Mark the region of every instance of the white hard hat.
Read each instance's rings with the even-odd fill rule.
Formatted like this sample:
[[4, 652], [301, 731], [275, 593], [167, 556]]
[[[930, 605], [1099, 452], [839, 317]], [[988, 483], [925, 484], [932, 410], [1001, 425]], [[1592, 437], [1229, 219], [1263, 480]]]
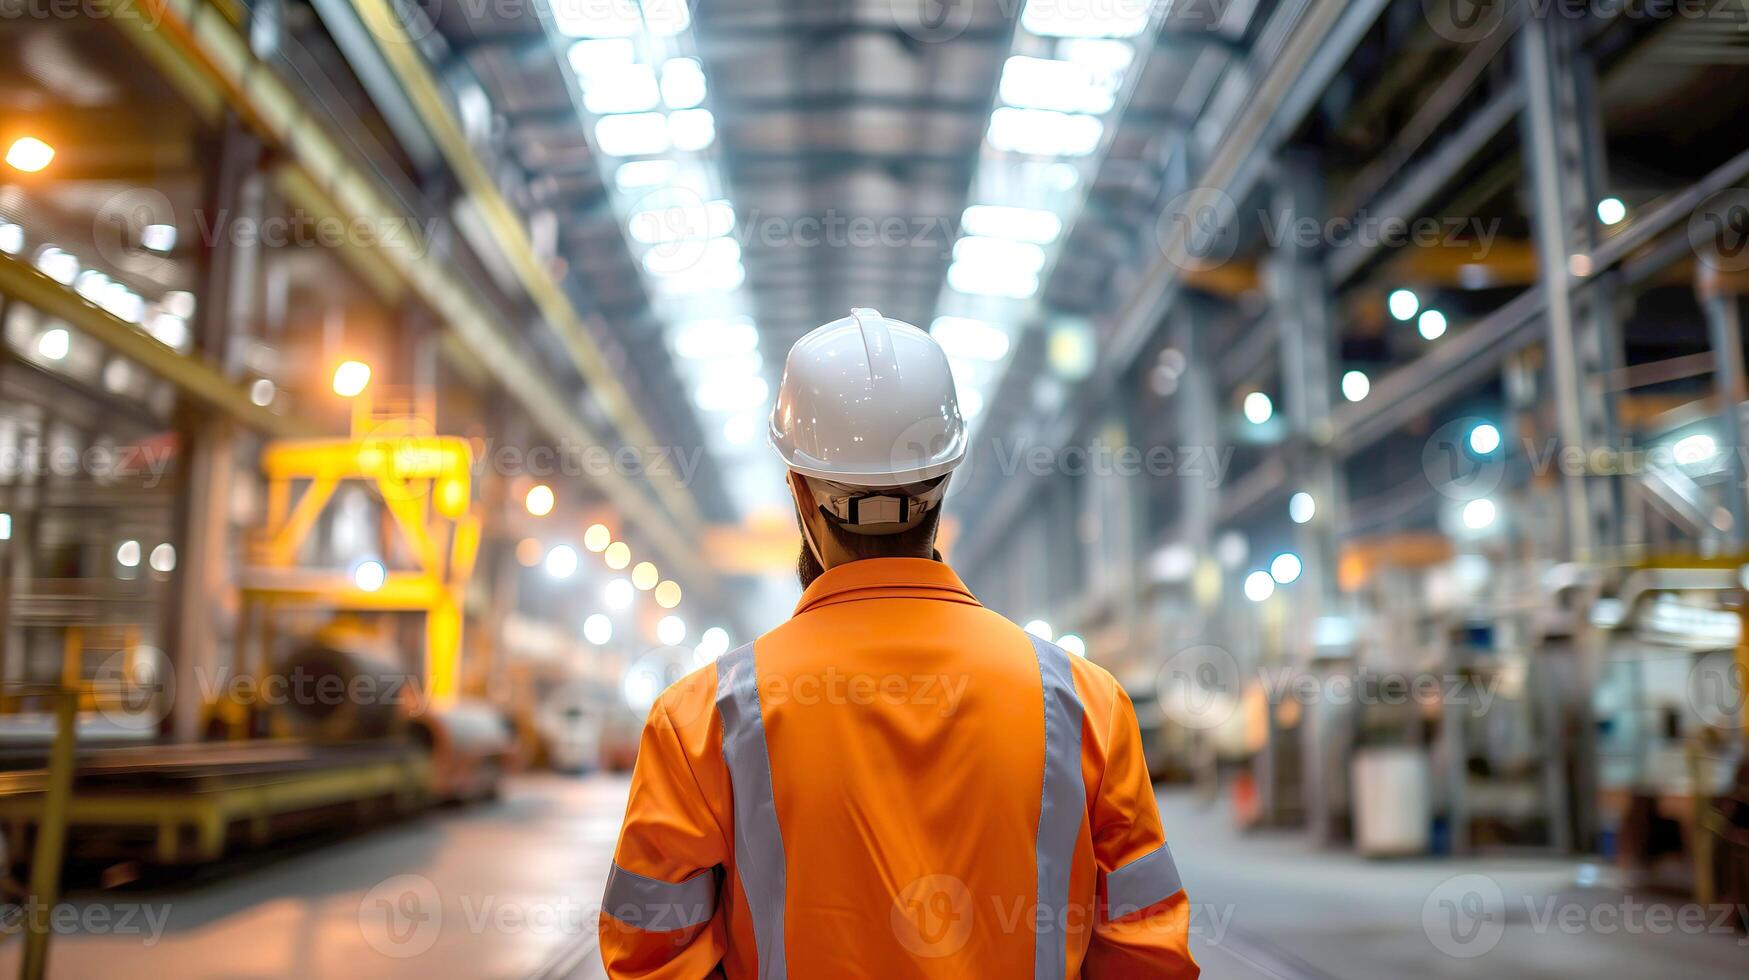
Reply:
[[868, 308], [855, 308], [850, 315], [812, 330], [791, 348], [769, 426], [770, 441], [789, 468], [803, 475], [850, 485], [886, 487], [929, 480], [952, 471], [965, 456], [967, 437], [948, 360], [940, 346], [923, 330]]

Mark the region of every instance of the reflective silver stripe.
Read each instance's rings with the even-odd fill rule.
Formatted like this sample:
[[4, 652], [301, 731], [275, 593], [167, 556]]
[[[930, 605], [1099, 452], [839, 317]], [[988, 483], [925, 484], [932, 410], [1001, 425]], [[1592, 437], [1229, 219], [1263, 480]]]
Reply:
[[751, 910], [761, 980], [785, 980], [787, 973], [785, 950], [785, 912], [787, 876], [783, 842], [776, 814], [771, 771], [757, 688], [753, 644], [749, 643], [719, 658], [716, 701], [723, 724], [723, 752], [731, 779], [736, 870]]
[[1032, 636], [1040, 668], [1044, 707], [1044, 771], [1036, 854], [1038, 905], [1034, 976], [1040, 980], [1061, 980], [1066, 973], [1067, 937], [1064, 930], [1070, 893], [1070, 880], [1076, 845], [1086, 808], [1086, 793], [1081, 775], [1081, 729], [1084, 710], [1075, 687], [1068, 653], [1050, 643]]
[[611, 868], [603, 900], [603, 911], [623, 923], [648, 931], [672, 931], [694, 927], [709, 920], [715, 910], [717, 887], [716, 874], [706, 871], [675, 884], [628, 871], [615, 864]]
[[1181, 878], [1168, 844], [1163, 842], [1157, 849], [1109, 873], [1106, 877], [1107, 919], [1116, 920], [1153, 905], [1177, 893], [1183, 887]]

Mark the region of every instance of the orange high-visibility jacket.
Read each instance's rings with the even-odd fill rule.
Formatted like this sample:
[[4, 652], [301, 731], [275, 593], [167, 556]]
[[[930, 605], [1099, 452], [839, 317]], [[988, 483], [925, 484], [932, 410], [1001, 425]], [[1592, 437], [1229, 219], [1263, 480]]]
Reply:
[[1190, 907], [1160, 823], [1131, 702], [1108, 671], [1029, 635], [980, 605], [946, 565], [925, 559], [871, 559], [833, 567], [808, 587], [791, 621], [674, 684], [655, 703], [644, 729], [627, 811], [599, 921], [602, 958], [612, 978], [946, 978], [1194, 978], [1200, 973], [1187, 948]]

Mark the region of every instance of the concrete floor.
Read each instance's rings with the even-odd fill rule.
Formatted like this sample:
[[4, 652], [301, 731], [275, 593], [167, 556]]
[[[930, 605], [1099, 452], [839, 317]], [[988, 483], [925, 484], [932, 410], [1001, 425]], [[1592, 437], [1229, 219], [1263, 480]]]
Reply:
[[[215, 881], [74, 896], [51, 952], [51, 977], [90, 978], [155, 975], [190, 980], [344, 977], [365, 979], [580, 980], [602, 976], [594, 945], [594, 913], [624, 801], [623, 779], [541, 776], [518, 778], [500, 803], [453, 810], [244, 869]], [[1208, 978], [1392, 978], [1730, 977], [1749, 975], [1749, 938], [1714, 930], [1717, 915], [1653, 910], [1613, 889], [1574, 887], [1583, 865], [1565, 860], [1367, 861], [1345, 853], [1313, 851], [1294, 835], [1238, 836], [1223, 811], [1177, 793], [1162, 796], [1164, 819], [1194, 902], [1192, 945]], [[0, 947], [0, 977], [16, 970], [19, 943], [15, 937]]]

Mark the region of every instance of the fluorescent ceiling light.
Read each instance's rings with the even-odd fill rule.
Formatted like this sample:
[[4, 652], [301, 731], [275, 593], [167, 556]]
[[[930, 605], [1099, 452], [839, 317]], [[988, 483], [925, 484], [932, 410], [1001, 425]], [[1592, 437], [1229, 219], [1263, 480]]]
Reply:
[[1085, 156], [1096, 150], [1104, 128], [1100, 120], [1093, 116], [1063, 113], [1049, 110], [1003, 106], [992, 111], [988, 140], [997, 149], [1011, 152], [1047, 156]]
[[105, 290], [110, 282], [109, 278], [99, 270], [89, 269], [78, 273], [74, 283], [74, 289], [78, 294], [94, 303], [99, 303]]
[[709, 147], [715, 140], [714, 118], [710, 110], [694, 108], [675, 111], [668, 116], [669, 137], [675, 149], [682, 151], [698, 151]]
[[133, 323], [140, 323], [144, 316], [145, 301], [130, 289], [120, 283], [112, 283], [105, 296], [98, 304], [120, 319]]
[[1076, 38], [1062, 40], [1058, 45], [1057, 53], [1060, 58], [1100, 72], [1121, 73], [1129, 67], [1134, 55], [1134, 47], [1129, 42], [1107, 39], [1089, 39]]
[[663, 101], [670, 109], [690, 109], [703, 104], [707, 93], [707, 84], [700, 62], [694, 58], [684, 57], [670, 59], [662, 64], [660, 88]]
[[1091, 373], [1097, 358], [1096, 346], [1092, 330], [1084, 321], [1073, 319], [1061, 323], [1050, 331], [1047, 342], [1047, 361], [1058, 376], [1071, 381], [1079, 381]]
[[733, 228], [735, 215], [731, 204], [726, 200], [716, 200], [709, 203], [650, 209], [633, 214], [628, 221], [628, 231], [635, 240], [644, 244], [672, 243], [690, 239], [705, 239], [727, 235]]
[[1029, 298], [1037, 292], [1040, 283], [1036, 275], [983, 265], [955, 262], [948, 267], [947, 276], [948, 285], [957, 291], [972, 295], [986, 295], [1022, 299]]
[[47, 359], [57, 361], [65, 359], [70, 352], [70, 332], [64, 328], [56, 327], [43, 332], [38, 339], [37, 348], [38, 354]]
[[1075, 3], [1064, 0], [1033, 0], [1025, 5], [1020, 24], [1030, 33], [1041, 36], [1070, 37], [1132, 37], [1142, 32], [1155, 5], [1145, 0], [1111, 0], [1105, 3]]
[[589, 76], [584, 83], [584, 107], [593, 114], [602, 115], [621, 113], [646, 112], [657, 107], [660, 97], [654, 69], [646, 65], [630, 64], [602, 70]]
[[1447, 329], [1447, 319], [1443, 313], [1435, 309], [1429, 309], [1422, 311], [1417, 321], [1418, 331], [1426, 340], [1435, 340], [1444, 335]]
[[614, 156], [643, 156], [664, 153], [670, 148], [668, 120], [659, 113], [644, 113], [607, 116], [597, 121], [596, 129], [597, 142], [601, 152]]
[[1275, 590], [1275, 581], [1268, 571], [1257, 570], [1250, 573], [1244, 581], [1243, 587], [1245, 596], [1253, 602], [1261, 602], [1267, 600]]
[[188, 343], [190, 335], [187, 323], [184, 319], [168, 313], [160, 313], [152, 319], [147, 331], [156, 339], [173, 349], [182, 350]]
[[[1686, 436], [1674, 443], [1671, 450], [1674, 461], [1681, 465], [1696, 466], [1709, 461], [1718, 455], [1717, 441], [1708, 433], [1696, 433]], [[1472, 447], [1475, 439], [1472, 435]]]
[[665, 294], [672, 296], [687, 296], [705, 293], [727, 293], [740, 287], [745, 282], [746, 274], [744, 266], [737, 262], [729, 265], [712, 266], [660, 279], [659, 285]]
[[625, 38], [582, 39], [572, 43], [567, 52], [567, 58], [575, 74], [580, 81], [586, 82], [603, 74], [634, 64], [637, 59], [637, 51], [632, 41]]
[[757, 437], [761, 420], [753, 414], [741, 414], [730, 417], [725, 423], [722, 430], [724, 439], [732, 446], [741, 446], [750, 443]]
[[966, 236], [954, 243], [953, 254], [955, 263], [989, 267], [1011, 273], [1034, 274], [1041, 270], [1046, 260], [1044, 250], [1037, 244], [983, 236]]
[[961, 316], [944, 315], [936, 318], [929, 332], [949, 357], [988, 361], [998, 361], [1007, 354], [1010, 344], [1009, 336], [1002, 330], [983, 321]]
[[1269, 421], [1273, 416], [1274, 410], [1272, 401], [1267, 394], [1257, 391], [1251, 391], [1245, 397], [1242, 404], [1244, 414], [1248, 421], [1255, 425], [1261, 425]]
[[643, 256], [644, 268], [653, 275], [661, 277], [699, 276], [708, 278], [730, 267], [739, 267], [741, 254], [739, 243], [732, 238], [721, 237], [702, 241], [684, 241], [652, 247]]
[[687, 0], [641, 0], [644, 19], [652, 33], [662, 36], [671, 36], [685, 31], [690, 24], [690, 13]]
[[1497, 508], [1493, 501], [1485, 497], [1469, 500], [1461, 510], [1461, 520], [1468, 530], [1482, 530], [1492, 525], [1497, 517]]
[[722, 378], [745, 378], [762, 376], [764, 364], [763, 359], [757, 352], [751, 352], [700, 361], [692, 366], [699, 380]]
[[45, 246], [36, 254], [35, 265], [41, 272], [64, 285], [71, 285], [79, 275], [80, 264], [75, 256], [55, 246]]
[[762, 376], [724, 375], [707, 378], [700, 382], [694, 392], [694, 401], [699, 410], [713, 412], [739, 412], [763, 406], [769, 394], [769, 385]]
[[617, 188], [622, 191], [635, 190], [666, 184], [672, 180], [677, 170], [677, 165], [674, 160], [653, 160], [629, 161], [620, 165], [614, 172], [614, 180]]
[[1117, 76], [1109, 72], [1097, 71], [1077, 63], [1024, 56], [1012, 56], [1007, 59], [999, 82], [999, 94], [1003, 101], [1015, 106], [1071, 112], [1104, 113], [1114, 105]]
[[672, 334], [672, 346], [678, 357], [690, 360], [701, 360], [731, 357], [747, 354], [757, 350], [759, 337], [756, 326], [748, 319], [718, 320], [697, 320], [682, 326]]
[[638, 34], [643, 26], [636, 0], [562, 0], [551, 5], [555, 24], [560, 33], [571, 37], [594, 38], [624, 38]]
[[950, 370], [956, 387], [961, 390], [980, 390], [991, 380], [996, 372], [993, 363], [988, 361], [949, 357]]
[[1401, 321], [1407, 321], [1414, 317], [1420, 308], [1420, 299], [1413, 291], [1406, 289], [1396, 289], [1389, 294], [1387, 301], [1388, 309], [1394, 318]]
[[1366, 398], [1370, 391], [1370, 378], [1361, 370], [1349, 370], [1341, 378], [1341, 389], [1345, 399], [1351, 402], [1358, 402]]
[[174, 225], [164, 224], [151, 224], [144, 227], [141, 231], [141, 245], [149, 250], [161, 253], [166, 253], [174, 249], [178, 234], [177, 229]]
[[974, 205], [965, 209], [961, 222], [961, 231], [967, 235], [984, 236], [1044, 244], [1054, 241], [1061, 231], [1062, 221], [1054, 212], [1038, 209], [993, 205]]

